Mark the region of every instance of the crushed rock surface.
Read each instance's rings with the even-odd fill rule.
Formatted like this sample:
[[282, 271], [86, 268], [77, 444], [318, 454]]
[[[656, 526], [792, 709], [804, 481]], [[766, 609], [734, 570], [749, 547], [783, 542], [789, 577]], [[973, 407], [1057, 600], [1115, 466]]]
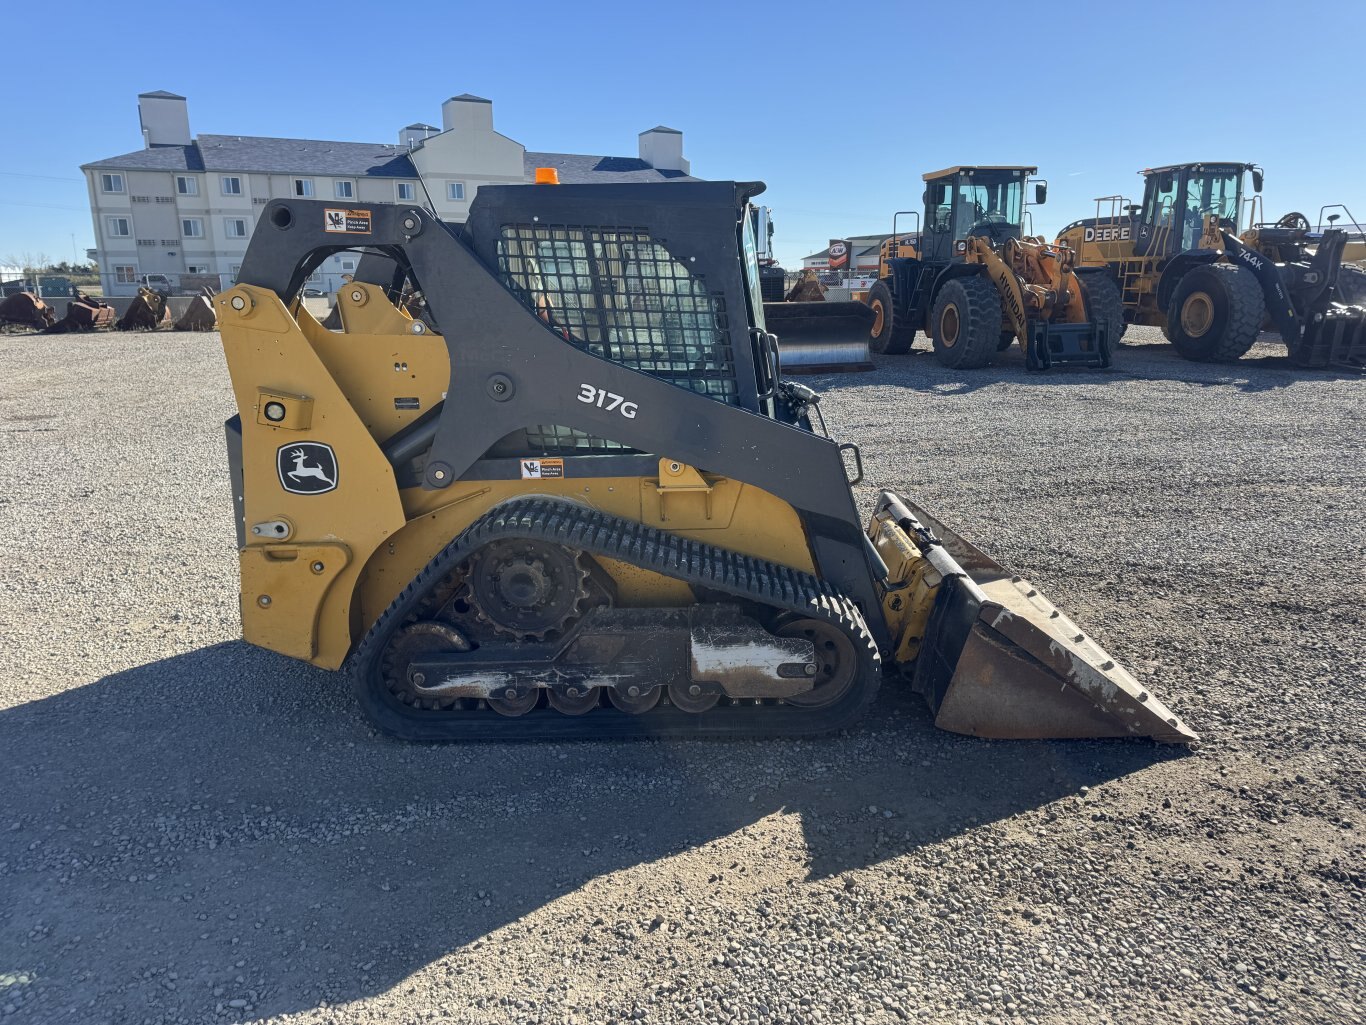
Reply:
[[876, 372], [815, 378], [831, 428], [862, 446], [868, 482], [855, 489], [866, 508], [882, 486], [904, 491], [1035, 582], [1204, 736], [1196, 753], [1138, 742], [986, 742], [936, 732], [919, 700], [890, 685], [858, 729], [819, 740], [436, 747], [392, 743], [361, 723], [342, 679], [239, 641], [236, 565], [221, 422], [234, 411], [216, 335], [0, 337], [0, 1023], [602, 1023], [1363, 1022], [1366, 645], [1362, 491], [1366, 470], [1366, 380], [1286, 367], [1266, 345], [1233, 367], [1183, 362], [1150, 329], [1131, 329], [1113, 370], [1028, 374], [1016, 349], [987, 371], [948, 372], [925, 353], [879, 359]]

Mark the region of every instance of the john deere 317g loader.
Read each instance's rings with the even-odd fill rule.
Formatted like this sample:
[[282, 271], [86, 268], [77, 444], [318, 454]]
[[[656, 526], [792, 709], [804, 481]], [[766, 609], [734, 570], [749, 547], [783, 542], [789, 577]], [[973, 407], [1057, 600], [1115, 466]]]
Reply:
[[[418, 207], [339, 208], [321, 201], [275, 200], [264, 208], [235, 287], [215, 298], [240, 415], [226, 426], [238, 524], [245, 639], [325, 668], [348, 666], [362, 710], [381, 730], [410, 739], [489, 739], [811, 733], [846, 726], [868, 707], [885, 673], [923, 692], [943, 728], [988, 737], [1144, 736], [1185, 743], [1195, 735], [1037, 591], [900, 496], [883, 491], [868, 526], [861, 527], [848, 476], [860, 474], [858, 448], [826, 438], [811, 390], [780, 379], [773, 336], [765, 330], [748, 205], [762, 184], [684, 182], [642, 185], [481, 187], [466, 226], [445, 225]], [[339, 296], [341, 331], [324, 329], [297, 299], [310, 272], [338, 250], [361, 251], [390, 272], [345, 286]]]

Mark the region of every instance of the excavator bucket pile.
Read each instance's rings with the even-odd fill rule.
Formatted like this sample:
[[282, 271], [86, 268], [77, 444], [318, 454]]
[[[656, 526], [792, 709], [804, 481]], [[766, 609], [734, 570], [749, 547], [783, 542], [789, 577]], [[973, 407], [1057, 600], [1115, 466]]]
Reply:
[[77, 298], [68, 304], [66, 316], [47, 330], [51, 333], [83, 332], [111, 327], [115, 319], [115, 311], [109, 304], [79, 293]]
[[55, 312], [34, 293], [26, 292], [19, 292], [4, 299], [0, 304], [0, 324], [8, 324], [29, 327], [41, 330], [49, 327], [55, 322]]
[[883, 492], [878, 508], [921, 547], [949, 588], [932, 613], [913, 672], [914, 687], [927, 698], [939, 727], [952, 732], [993, 739], [1064, 739], [1114, 737], [1148, 737], [1162, 742], [1191, 743], [1199, 739], [1180, 719], [1024, 578], [1011, 572], [920, 507], [892, 493]]
[[216, 325], [216, 316], [211, 302], [208, 296], [202, 294], [192, 297], [185, 311], [175, 323], [173, 328], [177, 331], [212, 331]]
[[170, 325], [170, 312], [165, 296], [151, 289], [141, 287], [123, 317], [116, 324], [119, 330], [153, 330]]

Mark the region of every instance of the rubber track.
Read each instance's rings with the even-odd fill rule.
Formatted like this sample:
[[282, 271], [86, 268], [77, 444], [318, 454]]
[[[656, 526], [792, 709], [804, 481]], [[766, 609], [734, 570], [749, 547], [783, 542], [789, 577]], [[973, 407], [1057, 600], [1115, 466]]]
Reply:
[[[696, 541], [561, 500], [525, 497], [507, 502], [489, 511], [443, 549], [386, 609], [358, 646], [348, 668], [363, 709], [377, 729], [411, 740], [561, 740], [636, 737], [802, 735], [841, 729], [856, 720], [874, 700], [882, 671], [878, 650], [861, 614], [852, 601], [813, 575]], [[391, 696], [382, 674], [382, 654], [392, 634], [418, 612], [425, 596], [480, 547], [501, 539], [540, 540], [624, 562], [694, 585], [831, 623], [852, 637], [861, 667], [851, 692], [835, 706], [810, 710], [777, 703], [722, 703], [708, 713], [685, 713], [664, 702], [645, 715], [630, 715], [605, 705], [584, 716], [566, 716], [542, 704], [524, 716], [508, 718], [490, 710], [418, 710]]]

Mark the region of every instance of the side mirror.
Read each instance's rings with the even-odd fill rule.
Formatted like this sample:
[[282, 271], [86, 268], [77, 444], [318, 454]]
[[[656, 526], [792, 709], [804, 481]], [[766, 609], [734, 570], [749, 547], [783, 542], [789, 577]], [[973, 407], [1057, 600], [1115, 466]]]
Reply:
[[1331, 227], [1338, 220], [1342, 216], [1338, 214], [1328, 215], [1327, 219]]
[[1045, 205], [1047, 196], [1047, 182], [1036, 182], [1034, 188], [1035, 197], [1034, 201], [1036, 205]]
[[1251, 174], [1254, 192], [1261, 193], [1263, 188], [1263, 171], [1259, 168], [1253, 168]]

